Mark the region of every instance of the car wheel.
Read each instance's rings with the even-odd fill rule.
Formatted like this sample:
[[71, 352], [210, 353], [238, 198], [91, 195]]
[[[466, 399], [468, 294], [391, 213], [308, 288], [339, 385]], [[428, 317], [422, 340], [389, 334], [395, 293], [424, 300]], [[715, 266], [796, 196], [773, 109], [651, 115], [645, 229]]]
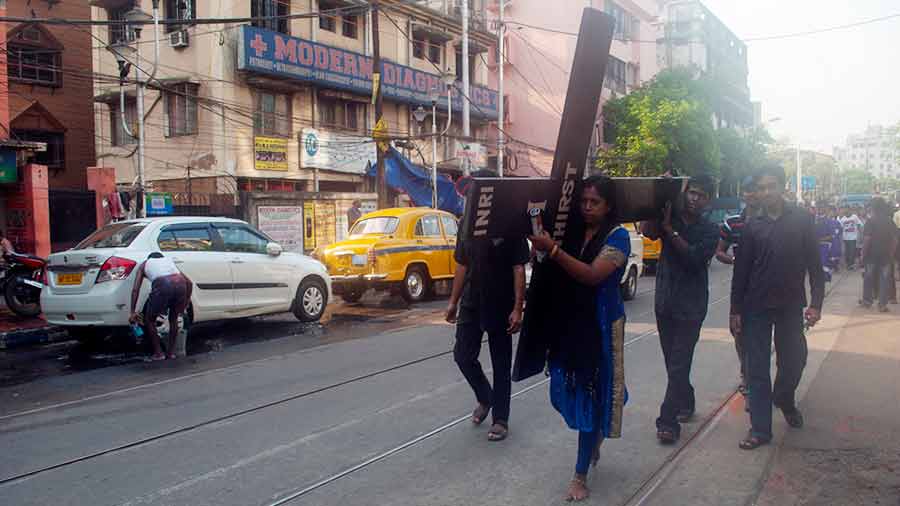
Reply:
[[341, 298], [347, 303], [356, 303], [360, 301], [364, 294], [364, 290], [351, 290], [345, 292], [341, 294]]
[[634, 299], [637, 294], [637, 287], [638, 277], [636, 268], [632, 267], [629, 271], [626, 281], [622, 284], [622, 295], [624, 300], [629, 301]]
[[405, 277], [402, 283], [401, 290], [402, 297], [409, 303], [415, 303], [423, 301], [427, 296], [429, 292], [430, 280], [424, 268], [420, 266], [413, 266], [408, 269]]
[[293, 311], [296, 318], [301, 321], [306, 322], [312, 322], [317, 321], [321, 318], [325, 311], [327, 303], [327, 294], [323, 283], [319, 279], [311, 278], [303, 281], [298, 288]]

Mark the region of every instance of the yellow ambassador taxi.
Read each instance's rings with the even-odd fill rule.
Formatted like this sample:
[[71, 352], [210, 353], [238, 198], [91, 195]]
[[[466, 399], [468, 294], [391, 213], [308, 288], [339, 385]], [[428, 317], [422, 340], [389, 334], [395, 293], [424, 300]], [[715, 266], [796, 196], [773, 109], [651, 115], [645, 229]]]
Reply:
[[348, 238], [314, 252], [314, 256], [325, 264], [333, 283], [333, 292], [349, 302], [357, 302], [369, 288], [399, 292], [408, 302], [418, 302], [428, 297], [436, 281], [452, 279], [456, 266], [453, 257], [458, 229], [457, 218], [450, 213], [429, 208], [391, 208], [363, 215], [352, 227]]

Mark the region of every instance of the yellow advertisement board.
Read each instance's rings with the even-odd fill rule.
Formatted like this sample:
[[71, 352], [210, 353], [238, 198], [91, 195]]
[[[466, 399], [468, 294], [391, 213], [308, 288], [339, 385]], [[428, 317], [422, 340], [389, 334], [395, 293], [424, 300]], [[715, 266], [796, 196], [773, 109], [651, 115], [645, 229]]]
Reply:
[[287, 149], [288, 145], [288, 139], [284, 138], [266, 137], [262, 137], [256, 136], [254, 140], [255, 170], [278, 171], [288, 171]]

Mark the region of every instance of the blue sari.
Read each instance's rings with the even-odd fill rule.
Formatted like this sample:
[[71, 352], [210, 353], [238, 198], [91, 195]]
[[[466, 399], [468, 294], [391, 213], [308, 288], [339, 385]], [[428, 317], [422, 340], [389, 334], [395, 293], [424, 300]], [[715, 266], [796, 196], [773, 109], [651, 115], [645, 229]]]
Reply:
[[589, 376], [581, 375], [571, 369], [560, 356], [550, 358], [550, 396], [552, 405], [563, 417], [569, 427], [584, 433], [595, 433], [595, 437], [616, 438], [621, 437], [622, 414], [628, 395], [625, 387], [623, 358], [624, 344], [625, 311], [619, 284], [631, 252], [629, 232], [621, 227], [616, 227], [602, 240], [592, 240], [578, 256], [581, 261], [591, 263], [598, 254], [616, 263], [617, 269], [597, 287], [582, 287], [578, 297], [593, 297], [593, 301], [579, 301], [587, 304], [575, 304], [576, 310], [591, 314], [574, 315], [572, 320], [578, 322], [578, 328], [568, 327], [568, 335], [561, 335], [559, 340], [574, 339], [573, 333], [590, 332], [589, 338], [599, 341], [599, 346], [590, 346], [600, 354]]

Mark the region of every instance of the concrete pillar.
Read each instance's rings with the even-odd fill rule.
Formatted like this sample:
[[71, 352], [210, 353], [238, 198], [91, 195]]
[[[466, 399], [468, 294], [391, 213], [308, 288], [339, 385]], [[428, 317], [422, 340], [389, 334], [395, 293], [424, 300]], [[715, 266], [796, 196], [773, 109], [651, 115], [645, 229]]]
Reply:
[[51, 252], [51, 246], [49, 216], [49, 196], [48, 171], [45, 165], [28, 164], [21, 168], [21, 182], [16, 185], [16, 189], [7, 200], [7, 234], [18, 252], [32, 254], [46, 258]]
[[86, 170], [88, 189], [95, 192], [96, 226], [98, 229], [102, 227], [106, 224], [106, 213], [103, 206], [103, 201], [106, 196], [116, 191], [115, 169], [111, 167], [88, 167]]

